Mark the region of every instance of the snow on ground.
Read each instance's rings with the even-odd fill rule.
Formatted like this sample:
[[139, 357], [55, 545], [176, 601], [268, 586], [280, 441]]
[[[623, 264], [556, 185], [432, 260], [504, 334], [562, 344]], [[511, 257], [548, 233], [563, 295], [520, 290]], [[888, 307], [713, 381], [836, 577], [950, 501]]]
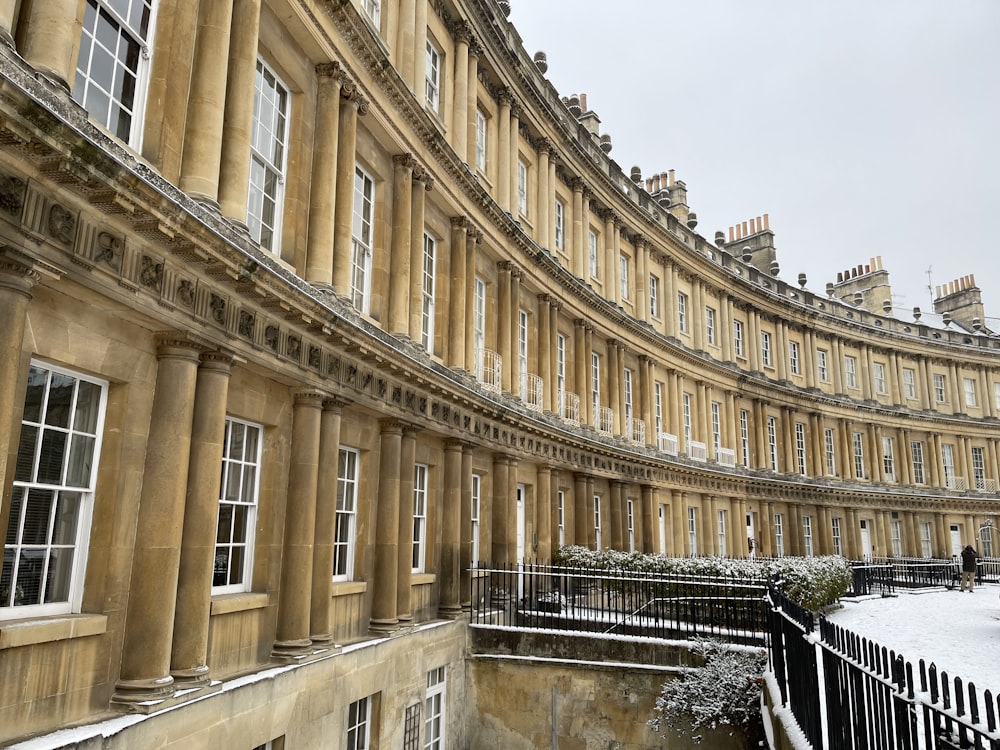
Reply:
[[989, 689], [994, 696], [1000, 694], [1000, 584], [985, 584], [976, 587], [973, 593], [937, 588], [919, 591], [897, 589], [893, 596], [841, 600], [844, 606], [827, 616], [832, 622], [899, 654], [916, 668], [921, 658], [928, 665], [932, 662], [950, 676], [973, 682], [979, 692]]

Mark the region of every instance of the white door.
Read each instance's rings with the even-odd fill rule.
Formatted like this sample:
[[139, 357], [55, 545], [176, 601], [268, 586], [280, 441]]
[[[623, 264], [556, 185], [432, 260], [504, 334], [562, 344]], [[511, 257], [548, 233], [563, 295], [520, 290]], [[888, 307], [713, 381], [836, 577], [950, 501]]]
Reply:
[[752, 512], [746, 512], [746, 548], [748, 551], [751, 558], [754, 558], [757, 552], [756, 547], [756, 536]]
[[[519, 570], [523, 570], [525, 555], [525, 486], [519, 483], [517, 486], [516, 497], [516, 524], [517, 528], [516, 533], [516, 558]], [[517, 594], [519, 600], [524, 597], [524, 576], [521, 572], [517, 577], [517, 585], [518, 589]]]
[[951, 548], [953, 556], [960, 556], [964, 546], [962, 542], [960, 526], [956, 524], [951, 524], [950, 528]]
[[871, 536], [869, 521], [863, 518], [860, 522], [861, 550], [863, 559], [871, 561], [872, 556]]
[[667, 532], [665, 511], [664, 506], [660, 505], [659, 508], [659, 515], [658, 519], [659, 527], [659, 551], [661, 555], [666, 555], [666, 536]]

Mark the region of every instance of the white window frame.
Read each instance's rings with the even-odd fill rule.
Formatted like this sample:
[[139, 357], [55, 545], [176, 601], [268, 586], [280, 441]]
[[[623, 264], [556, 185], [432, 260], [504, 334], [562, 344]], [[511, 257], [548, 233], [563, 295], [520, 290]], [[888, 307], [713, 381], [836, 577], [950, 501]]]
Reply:
[[527, 310], [519, 309], [518, 314], [517, 347], [517, 352], [519, 369], [520, 383], [519, 387], [521, 400], [527, 401], [529, 395], [527, 391], [528, 359], [528, 333], [529, 327], [528, 322], [529, 318]]
[[485, 173], [487, 169], [488, 119], [482, 109], [477, 108], [475, 118], [475, 165], [479, 171]]
[[856, 478], [863, 479], [866, 475], [865, 468], [864, 437], [863, 433], [857, 432], [852, 432], [852, 444], [855, 473]]
[[560, 547], [565, 546], [566, 542], [565, 536], [566, 532], [565, 511], [566, 505], [566, 498], [565, 491], [559, 490], [557, 493], [557, 519], [558, 543]]
[[890, 544], [893, 556], [898, 558], [902, 556], [902, 533], [901, 522], [899, 518], [895, 517], [890, 519]]
[[737, 357], [745, 357], [745, 349], [744, 326], [743, 322], [739, 320], [733, 320], [733, 334], [734, 352]]
[[857, 361], [856, 357], [849, 355], [845, 355], [844, 360], [845, 382], [846, 387], [854, 389], [858, 389], [857, 368]]
[[687, 510], [689, 555], [693, 557], [698, 554], [697, 512], [697, 508], [693, 506], [688, 506]]
[[425, 101], [428, 108], [435, 113], [441, 113], [442, 91], [443, 52], [433, 39], [428, 35], [426, 39], [425, 52]]
[[690, 453], [690, 444], [693, 438], [692, 433], [692, 422], [691, 399], [691, 395], [686, 392], [682, 394], [682, 418], [683, 420], [684, 448], [686, 452]]
[[602, 519], [601, 496], [595, 494], [593, 497], [594, 517], [595, 543], [595, 550], [599, 551], [602, 547]]
[[655, 275], [651, 274], [649, 276], [649, 288], [650, 316], [654, 319], [659, 319], [660, 315], [659, 296], [659, 279]]
[[557, 333], [556, 368], [556, 379], [557, 393], [561, 394], [565, 394], [566, 390], [566, 368], [567, 340], [565, 334]]
[[721, 403], [716, 401], [712, 401], [710, 407], [710, 414], [713, 444], [713, 449], [716, 460], [718, 460], [719, 452], [722, 446], [721, 439]]
[[705, 325], [706, 343], [713, 345], [716, 343], [716, 312], [714, 308], [705, 306]]
[[976, 383], [974, 378], [964, 378], [963, 382], [965, 405], [969, 407], [974, 407], [978, 406], [978, 402], [976, 390]]
[[598, 411], [600, 407], [600, 388], [601, 384], [600, 367], [600, 355], [596, 352], [592, 352], [591, 365], [591, 381], [592, 401], [595, 424], [599, 419]]
[[717, 530], [719, 549], [719, 554], [723, 557], [727, 556], [727, 535], [726, 510], [722, 509], [717, 509]]
[[831, 520], [831, 533], [833, 552], [836, 555], [843, 556], [843, 546], [841, 525], [841, 521], [840, 517], [833, 517]]
[[922, 556], [926, 558], [932, 558], [931, 523], [926, 521], [920, 523], [921, 546]]
[[555, 244], [556, 249], [560, 251], [565, 251], [565, 229], [564, 225], [565, 219], [565, 207], [562, 201], [556, 199], [554, 205], [554, 222]]
[[592, 228], [589, 232], [589, 273], [592, 278], [597, 278], [599, 274], [599, 266], [598, 237], [596, 232]]
[[[225, 425], [213, 576], [212, 594], [244, 593], [251, 590], [261, 465], [262, 447], [264, 430], [261, 425], [227, 416]], [[220, 564], [224, 565], [223, 576], [229, 582], [217, 583]], [[236, 528], [236, 519], [243, 517], [243, 529]], [[232, 521], [227, 530], [222, 525], [227, 516]], [[234, 566], [231, 562], [238, 557], [240, 562]], [[253, 440], [247, 440], [250, 435], [254, 436]]]
[[636, 548], [635, 545], [635, 525], [634, 504], [634, 500], [630, 498], [626, 500], [627, 520], [627, 550], [630, 552], [634, 552]]
[[828, 355], [827, 351], [819, 348], [816, 353], [817, 369], [817, 373], [818, 379], [822, 382], [829, 382]]
[[528, 165], [520, 158], [517, 165], [517, 206], [519, 214], [524, 217], [528, 217]]
[[895, 473], [894, 438], [890, 436], [882, 436], [883, 472], [886, 481], [894, 482], [898, 480]]
[[363, 314], [370, 313], [374, 223], [375, 182], [371, 175], [358, 164], [355, 164], [355, 172], [352, 223], [351, 283], [350, 291], [352, 303]]
[[761, 357], [763, 366], [768, 367], [772, 367], [773, 363], [771, 341], [771, 334], [767, 331], [761, 331], [761, 339], [760, 343], [761, 347]]
[[783, 519], [781, 513], [774, 513], [775, 557], [783, 557], [785, 553], [784, 545], [783, 526]]
[[946, 403], [946, 385], [945, 376], [940, 373], [934, 373], [932, 377], [933, 388], [935, 395], [935, 399], [937, 403]]
[[833, 428], [824, 428], [824, 444], [826, 471], [828, 476], [836, 476], [836, 461], [835, 438], [835, 433]]
[[986, 475], [984, 451], [983, 447], [979, 446], [974, 446], [970, 448], [971, 456], [971, 461], [972, 477], [971, 488], [975, 490], [981, 491], [986, 489]]
[[481, 512], [482, 506], [481, 502], [482, 494], [482, 475], [473, 472], [471, 487], [471, 531], [471, 562], [473, 566], [478, 566], [480, 560]]
[[910, 445], [912, 460], [913, 480], [915, 484], [926, 484], [924, 461], [923, 441], [913, 440]]
[[741, 449], [741, 462], [744, 467], [750, 467], [750, 449], [749, 426], [749, 412], [745, 409], [740, 409], [739, 414], [740, 443]]
[[[122, 3], [111, 3], [106, 0], [91, 0], [86, 4], [75, 71], [72, 96], [94, 120], [138, 152], [141, 148], [151, 60], [152, 39], [156, 25], [156, 12], [159, 4], [153, 0], [128, 0], [127, 17], [121, 15], [115, 6]], [[100, 80], [90, 74], [95, 72], [93, 63], [95, 47], [100, 47], [99, 56], [114, 59], [112, 80]], [[99, 19], [117, 31], [115, 49], [107, 49], [95, 27]], [[132, 101], [123, 101], [116, 94], [131, 89]], [[132, 49], [124, 52], [126, 59], [121, 59], [122, 40]], [[128, 88], [123, 83], [125, 76], [134, 80], [134, 85]], [[128, 57], [134, 53], [134, 70], [130, 70]], [[145, 29], [141, 24], [143, 13], [148, 8]], [[127, 121], [119, 119], [119, 112]]]
[[789, 362], [790, 370], [793, 375], [801, 375], [800, 352], [800, 347], [798, 342], [794, 341], [789, 341]]
[[994, 398], [994, 406], [996, 410], [1000, 411], [1000, 382], [996, 382], [993, 384]]
[[426, 551], [428, 539], [427, 518], [429, 467], [425, 464], [417, 463], [414, 468], [413, 507], [413, 537], [411, 567], [413, 573], [424, 573], [426, 562]]
[[482, 356], [482, 352], [485, 348], [486, 301], [486, 281], [477, 275], [474, 281], [473, 312], [473, 344], [477, 359]]
[[949, 443], [941, 443], [941, 450], [944, 485], [946, 488], [950, 488], [955, 476], [954, 446]]
[[910, 368], [903, 368], [902, 373], [904, 397], [908, 399], [916, 399], [916, 382], [915, 371]]
[[805, 427], [804, 423], [796, 422], [794, 426], [797, 471], [801, 475], [807, 475], [807, 465], [806, 444]]
[[812, 525], [812, 519], [810, 515], [805, 515], [802, 517], [803, 529], [803, 539], [804, 557], [810, 557], [814, 556]]
[[627, 255], [621, 254], [619, 258], [620, 290], [621, 300], [630, 300], [629, 269], [629, 259]]
[[659, 436], [664, 430], [663, 397], [664, 384], [660, 381], [654, 381], [654, 415], [656, 436], [656, 440], [659, 441]]
[[872, 365], [873, 380], [876, 394], [883, 395], [887, 394], [886, 371], [885, 364], [878, 362], [874, 362]]
[[437, 240], [425, 231], [423, 238], [423, 257], [421, 297], [421, 345], [428, 352], [434, 354], [434, 339], [436, 296], [436, 276]]
[[687, 332], [687, 295], [682, 292], [677, 292], [677, 314], [678, 328], [680, 332]]
[[263, 60], [258, 58], [256, 68], [248, 193], [247, 222], [251, 236], [263, 248], [275, 254], [280, 253], [285, 187], [287, 179], [288, 127], [291, 98], [288, 87]]
[[[633, 413], [633, 377], [631, 368], [623, 368], [623, 375], [624, 407], [625, 410], [626, 430], [631, 428], [631, 420]], [[627, 437], [631, 438], [633, 434], [628, 434]]]
[[[108, 395], [108, 382], [32, 359], [28, 376], [28, 389], [25, 393], [17, 460], [10, 467], [14, 476], [10, 498], [8, 526], [5, 530], [4, 557], [6, 568], [8, 556], [15, 567], [10, 573], [12, 583], [24, 578], [17, 568], [28, 563], [28, 552], [47, 561], [56, 552], [55, 564], [40, 564], [38, 575], [31, 578], [38, 582], [37, 604], [22, 603], [25, 593], [19, 583], [0, 590], [0, 620], [81, 612], [84, 583]], [[22, 509], [29, 510], [23, 499], [30, 494], [35, 498], [31, 505], [40, 510], [39, 495], [46, 493], [49, 519], [43, 543], [30, 543], [24, 536]], [[67, 555], [71, 557], [67, 570], [62, 570], [60, 587], [66, 594], [53, 602], [47, 583], [55, 569], [61, 567]], [[72, 520], [72, 514], [60, 518], [52, 506], [64, 507], [73, 501], [75, 495], [76, 499], [76, 521], [72, 528], [60, 526], [59, 520]], [[62, 442], [61, 456], [54, 450], [46, 460], [43, 450], [58, 442]], [[50, 408], [66, 417], [61, 425], [47, 417]], [[87, 399], [87, 408], [81, 407], [81, 395]], [[29, 433], [37, 437], [31, 442], [24, 441]], [[58, 525], [61, 540], [55, 539]], [[64, 402], [69, 388], [69, 405]]]
[[372, 696], [366, 696], [351, 703], [348, 708], [347, 728], [345, 742], [346, 750], [370, 750]]
[[334, 547], [333, 580], [338, 581], [353, 580], [357, 530], [358, 492], [360, 480], [360, 452], [354, 448], [340, 447], [338, 453], [338, 476]]
[[445, 665], [427, 672], [427, 686], [424, 704], [425, 709], [424, 734], [423, 750], [443, 750], [446, 746], [446, 696], [447, 670]]
[[767, 435], [769, 455], [770, 469], [776, 472], [778, 471], [777, 429], [776, 418], [772, 416], [768, 416], [766, 424], [767, 428]]

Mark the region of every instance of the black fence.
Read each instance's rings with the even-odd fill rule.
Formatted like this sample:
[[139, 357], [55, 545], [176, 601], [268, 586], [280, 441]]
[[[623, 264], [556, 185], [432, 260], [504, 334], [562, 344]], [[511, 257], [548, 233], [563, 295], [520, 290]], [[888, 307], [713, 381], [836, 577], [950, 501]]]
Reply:
[[766, 580], [730, 577], [712, 578], [685, 576], [669, 576], [623, 571], [609, 571], [528, 564], [477, 567], [472, 572], [471, 623], [559, 630], [597, 632], [665, 638], [711, 637], [730, 642], [763, 644], [767, 625], [765, 606]]
[[[854, 578], [849, 597], [876, 594], [889, 595], [897, 588], [921, 588], [942, 586], [949, 589], [960, 586], [961, 574], [961, 561], [957, 558], [879, 558], [872, 560], [852, 563]], [[1000, 561], [996, 558], [981, 558], [977, 563], [976, 584], [1000, 581]]]
[[768, 593], [770, 625], [769, 662], [779, 690], [781, 705], [788, 708], [806, 739], [818, 750], [957, 750], [964, 747], [979, 750], [1000, 750], [997, 718], [1000, 704], [990, 690], [978, 691], [976, 686], [919, 661], [916, 668], [900, 655], [819, 617], [819, 638], [814, 637], [812, 616], [773, 587]]

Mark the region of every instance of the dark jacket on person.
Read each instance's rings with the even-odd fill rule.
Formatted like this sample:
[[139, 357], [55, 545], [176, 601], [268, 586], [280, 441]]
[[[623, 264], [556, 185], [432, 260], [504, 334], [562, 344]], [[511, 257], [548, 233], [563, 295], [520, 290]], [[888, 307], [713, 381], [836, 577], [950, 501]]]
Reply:
[[974, 548], [970, 545], [967, 545], [961, 553], [962, 561], [962, 566], [963, 572], [975, 572], [978, 555]]

